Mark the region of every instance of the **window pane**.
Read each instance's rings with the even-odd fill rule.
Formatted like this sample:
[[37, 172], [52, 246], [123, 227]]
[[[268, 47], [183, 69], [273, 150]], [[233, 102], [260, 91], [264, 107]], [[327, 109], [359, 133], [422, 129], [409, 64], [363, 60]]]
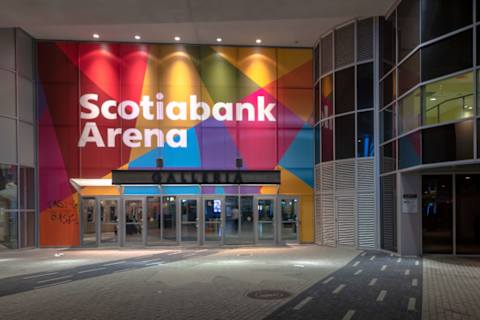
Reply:
[[382, 62], [383, 72], [380, 74], [384, 75], [394, 66], [395, 62], [396, 43], [395, 34], [395, 11], [393, 11], [389, 18], [385, 20], [382, 19], [380, 33], [381, 31], [381, 38], [382, 42], [381, 46], [382, 58], [383, 64]]
[[380, 123], [381, 127], [380, 134], [381, 134], [380, 141], [382, 142], [387, 141], [395, 137], [396, 135], [396, 122], [395, 105], [393, 105], [383, 110], [380, 115]]
[[421, 145], [420, 132], [418, 131], [413, 133], [399, 139], [399, 168], [401, 169], [421, 164]]
[[385, 106], [392, 102], [396, 97], [396, 72], [394, 71], [382, 81], [380, 85], [381, 103], [381, 107]]
[[318, 84], [315, 85], [314, 94], [314, 115], [315, 123], [317, 123], [318, 122], [320, 117], [319, 112], [320, 114], [320, 109], [319, 102], [320, 104], [319, 97], [319, 92], [320, 88]]
[[397, 170], [396, 169], [396, 142], [394, 141], [380, 147], [381, 157], [381, 173], [385, 173], [393, 171]]
[[399, 96], [406, 92], [420, 82], [420, 55], [418, 51], [401, 64], [398, 68], [399, 85], [398, 92]]
[[335, 31], [335, 64], [336, 68], [338, 68], [350, 64], [354, 62], [354, 23], [346, 26]]
[[333, 115], [333, 79], [332, 75], [330, 75], [323, 78], [322, 77], [321, 84], [321, 118], [324, 119], [328, 117]]
[[366, 64], [362, 64], [357, 66], [357, 109], [373, 108], [373, 63], [368, 63]]
[[315, 164], [321, 163], [320, 162], [320, 127], [318, 124], [316, 127], [315, 125], [314, 134], [315, 134], [314, 138], [315, 144]]
[[435, 38], [439, 36], [471, 24], [473, 19], [473, 2], [470, 0], [457, 0], [453, 1], [449, 0], [422, 0], [421, 21], [422, 19], [422, 42], [424, 42]]
[[396, 206], [396, 179], [395, 175], [388, 175], [380, 178], [381, 186], [381, 248], [387, 250], [396, 251], [397, 247], [396, 230], [397, 230], [396, 223], [397, 219], [396, 214], [397, 213]]
[[321, 122], [321, 154], [322, 162], [332, 161], [333, 159], [333, 119], [334, 118]]
[[335, 118], [335, 160], [353, 158], [355, 157], [355, 118], [353, 113], [349, 115]]
[[339, 114], [355, 110], [354, 109], [355, 101], [355, 82], [354, 67], [352, 67], [335, 73], [335, 89], [339, 94], [335, 94], [335, 114]]
[[404, 98], [398, 102], [399, 122], [399, 134], [412, 130], [420, 126], [421, 118], [421, 104], [420, 106], [421, 96], [420, 89], [417, 89]]
[[468, 120], [460, 123], [452, 124], [422, 130], [422, 160], [423, 164], [469, 159], [473, 158], [473, 120]]
[[34, 176], [34, 168], [21, 167], [20, 170], [20, 209], [35, 209]]
[[397, 9], [398, 27], [399, 58], [400, 61], [419, 44], [419, 0], [402, 0]]
[[[6, 165], [0, 164], [0, 208], [5, 209], [17, 209], [18, 205], [17, 204], [17, 167], [13, 165]], [[16, 213], [10, 213], [0, 212], [0, 247], [14, 248], [18, 248], [17, 237], [17, 217]]]
[[329, 35], [322, 39], [321, 42], [321, 71], [322, 75], [332, 71], [333, 63], [333, 49], [332, 51], [333, 43], [333, 38], [332, 34], [329, 34]]
[[425, 86], [423, 99], [425, 108], [424, 113], [424, 124], [428, 125], [456, 120], [473, 116], [474, 115], [473, 92], [473, 73], [467, 73], [432, 83]]
[[357, 23], [357, 60], [360, 61], [374, 58], [373, 57], [373, 19], [369, 19], [361, 20]]
[[478, 209], [478, 199], [480, 195], [480, 175], [457, 175], [456, 178], [456, 242], [456, 249], [458, 254], [480, 254], [480, 212]]
[[357, 113], [357, 157], [371, 157], [374, 155], [373, 126], [373, 111], [368, 111], [366, 112], [361, 112]]
[[472, 30], [469, 30], [440, 41], [426, 47], [421, 50], [422, 72], [422, 80], [425, 81], [472, 67], [473, 63], [472, 54]]

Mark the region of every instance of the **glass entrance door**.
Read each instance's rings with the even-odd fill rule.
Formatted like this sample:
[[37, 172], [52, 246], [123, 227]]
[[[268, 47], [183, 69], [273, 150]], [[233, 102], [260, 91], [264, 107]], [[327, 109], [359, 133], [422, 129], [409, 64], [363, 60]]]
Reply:
[[218, 242], [222, 241], [222, 233], [223, 229], [222, 224], [222, 220], [224, 208], [224, 197], [216, 197], [214, 198], [207, 198], [203, 200], [204, 204], [203, 208], [204, 214], [204, 242]]
[[161, 198], [156, 196], [150, 196], [146, 198], [147, 212], [147, 244], [158, 244], [161, 242], [162, 236], [161, 209]]
[[99, 240], [101, 245], [109, 245], [107, 244], [115, 245], [119, 244], [119, 201], [118, 199], [101, 199], [97, 201], [99, 202], [101, 224], [100, 225], [100, 235]]
[[281, 219], [280, 224], [280, 235], [281, 241], [294, 241], [294, 242], [298, 241], [298, 228], [299, 224], [298, 217], [298, 208], [299, 206], [297, 198], [289, 197], [280, 197], [280, 213]]
[[177, 242], [177, 204], [175, 196], [163, 196], [162, 199], [162, 218], [161, 216], [162, 222], [162, 240], [166, 242]]
[[125, 237], [124, 240], [125, 244], [140, 244], [144, 243], [144, 228], [143, 224], [144, 220], [144, 211], [145, 206], [144, 204], [144, 200], [140, 199], [124, 199], [124, 221], [125, 225], [124, 232]]
[[199, 238], [198, 235], [199, 224], [198, 217], [198, 199], [196, 198], [179, 197], [180, 222], [180, 240], [183, 242], [197, 242]]
[[257, 239], [260, 241], [273, 241], [275, 238], [275, 223], [274, 225], [275, 199], [273, 198], [265, 198], [257, 198], [256, 202], [257, 220]]
[[97, 241], [97, 203], [95, 198], [81, 198], [81, 215], [82, 227], [81, 246], [97, 246], [98, 242]]
[[254, 200], [253, 196], [225, 196], [225, 228], [224, 226], [225, 233], [224, 240], [225, 244], [251, 244], [255, 242], [254, 225]]

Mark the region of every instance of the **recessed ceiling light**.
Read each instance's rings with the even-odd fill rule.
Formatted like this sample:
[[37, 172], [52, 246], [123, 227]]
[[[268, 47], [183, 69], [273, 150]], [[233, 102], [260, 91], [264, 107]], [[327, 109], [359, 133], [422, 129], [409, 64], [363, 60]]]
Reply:
[[94, 36], [92, 37], [96, 39], [100, 38], [100, 35], [96, 33], [95, 33], [91, 36]]
[[179, 41], [182, 39], [178, 36], [175, 36], [174, 39], [175, 41]]
[[217, 42], [221, 42], [224, 40], [220, 37], [217, 37], [216, 40]]
[[256, 43], [258, 44], [261, 44], [262, 42], [262, 40], [260, 39], [256, 39]]
[[436, 101], [437, 99], [438, 98], [432, 97], [431, 96], [430, 101]]
[[133, 37], [137, 40], [140, 40], [141, 38], [141, 36], [140, 35], [136, 35]]
[[470, 176], [466, 176], [465, 178], [466, 180], [470, 180], [472, 178]]

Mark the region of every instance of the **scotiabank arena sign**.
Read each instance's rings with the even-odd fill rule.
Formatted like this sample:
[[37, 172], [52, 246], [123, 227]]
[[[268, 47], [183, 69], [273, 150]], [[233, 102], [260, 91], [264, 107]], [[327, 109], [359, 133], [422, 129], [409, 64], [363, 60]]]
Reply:
[[[248, 174], [228, 171], [236, 169], [235, 163], [237, 158], [243, 159], [242, 171], [276, 171], [275, 181], [281, 175], [280, 193], [312, 196], [313, 164], [312, 50], [299, 48], [227, 47], [196, 45], [169, 45], [38, 41], [37, 45], [38, 67], [38, 105], [40, 197], [40, 245], [76, 245], [79, 240], [79, 197], [100, 195], [119, 196], [116, 188], [90, 188], [81, 194], [71, 186], [70, 179], [111, 179], [113, 170], [151, 170], [156, 167], [156, 160], [162, 157], [165, 170], [170, 172], [148, 176], [158, 182], [181, 184], [198, 181], [213, 184], [227, 182], [232, 184], [252, 181]], [[268, 193], [268, 188], [256, 184], [248, 190], [249, 194]], [[221, 186], [212, 186], [208, 192], [226, 192]], [[253, 181], [259, 184], [270, 179]]]

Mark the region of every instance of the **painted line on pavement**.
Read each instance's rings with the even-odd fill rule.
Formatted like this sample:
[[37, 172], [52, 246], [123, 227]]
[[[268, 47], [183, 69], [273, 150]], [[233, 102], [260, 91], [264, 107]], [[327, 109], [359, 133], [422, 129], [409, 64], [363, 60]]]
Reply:
[[22, 278], [25, 280], [37, 278], [42, 277], [58, 274], [58, 272], [54, 272], [50, 273], [43, 274], [37, 275], [29, 276]]
[[385, 271], [387, 267], [387, 265], [383, 265], [381, 269], [381, 271]]
[[312, 297], [310, 296], [304, 299], [293, 308], [295, 310], [299, 310], [311, 300], [312, 300]]
[[358, 261], [354, 263], [353, 266], [354, 267], [359, 266], [357, 265], [361, 262], [359, 261]]
[[337, 294], [345, 288], [347, 286], [344, 284], [340, 284], [333, 292], [332, 290], [332, 294]]
[[376, 300], [378, 302], [382, 302], [387, 294], [387, 291], [385, 290], [381, 290]]
[[53, 283], [41, 286], [34, 287], [34, 289], [40, 289], [48, 287], [56, 286], [58, 285], [67, 283], [72, 282], [71, 278], [70, 280], [63, 281], [55, 283]]
[[365, 256], [366, 254], [365, 250], [361, 255], [361, 256]]
[[125, 261], [118, 261], [120, 262], [115, 262], [111, 263], [103, 264], [103, 266], [110, 266], [122, 264], [127, 262]]
[[375, 255], [371, 257], [370, 260], [372, 261], [377, 257]]
[[103, 267], [99, 267], [101, 268], [96, 268], [80, 271], [79, 270], [78, 274], [88, 273], [98, 271], [104, 270], [107, 268]]
[[413, 280], [412, 278], [412, 286], [414, 286], [414, 287], [418, 286], [418, 279], [414, 278]]
[[400, 263], [402, 260], [402, 258], [398, 258], [397, 261], [397, 263]]
[[419, 261], [417, 261], [419, 260], [415, 261], [415, 265], [418, 266], [419, 265]]
[[328, 278], [321, 283], [326, 284], [327, 284], [335, 278], [333, 276]]
[[164, 263], [161, 261], [156, 261], [158, 262], [154, 262], [146, 264], [146, 266], [160, 265]]
[[410, 311], [415, 311], [416, 299], [417, 298], [409, 298], [409, 300], [407, 310]]
[[359, 275], [361, 272], [362, 274], [362, 271], [364, 270], [360, 269], [358, 270], [353, 274], [355, 275]]
[[72, 277], [72, 275], [68, 275], [64, 276], [53, 278], [48, 279], [39, 281], [37, 282], [38, 284], [54, 281], [58, 280], [67, 279]]
[[355, 310], [348, 310], [347, 312], [342, 319], [343, 320], [351, 320], [354, 314], [355, 314]]
[[372, 286], [376, 284], [377, 280], [377, 278], [373, 278], [369, 283], [368, 286]]
[[405, 275], [407, 276], [410, 275], [410, 269], [406, 269], [405, 271]]

